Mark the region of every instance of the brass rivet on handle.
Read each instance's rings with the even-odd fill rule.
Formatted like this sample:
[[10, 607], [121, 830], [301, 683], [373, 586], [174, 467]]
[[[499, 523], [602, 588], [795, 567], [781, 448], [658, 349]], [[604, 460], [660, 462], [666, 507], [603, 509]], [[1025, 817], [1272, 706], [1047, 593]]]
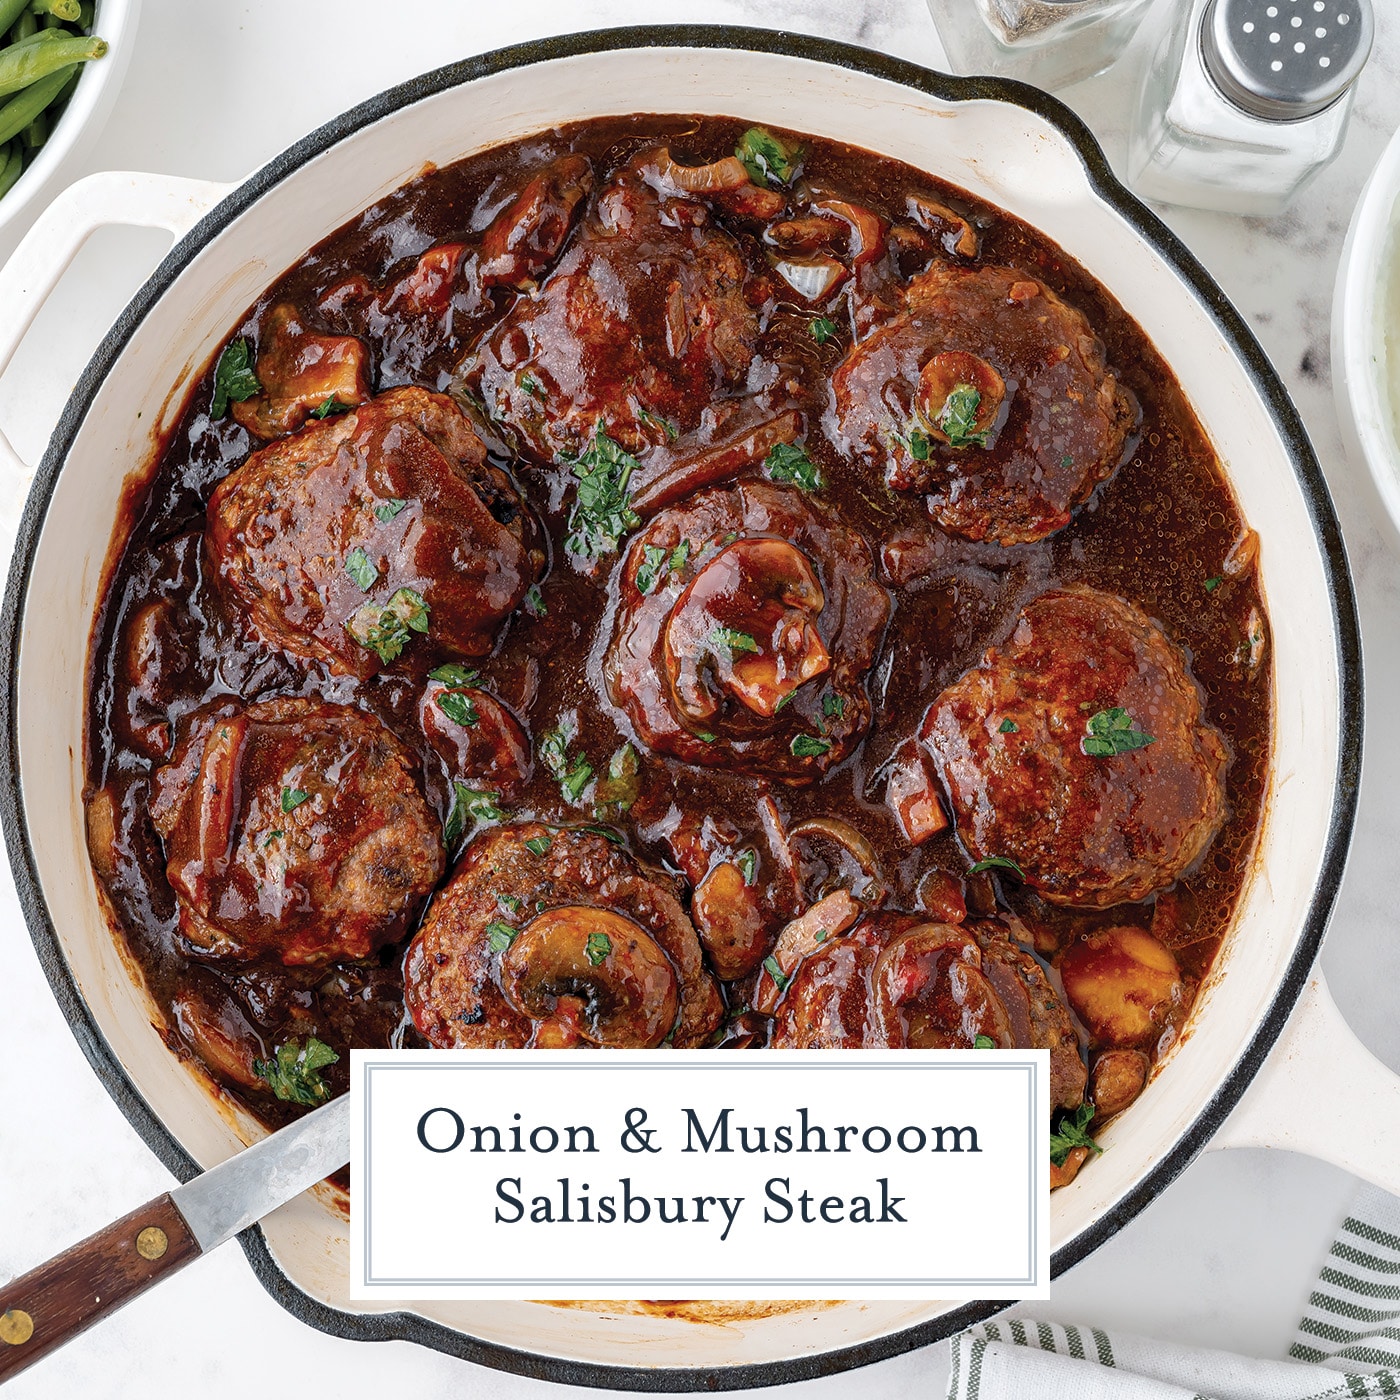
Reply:
[[0, 1315], [0, 1342], [14, 1346], [20, 1345], [28, 1341], [33, 1335], [34, 1325], [32, 1317], [25, 1311], [18, 1309], [9, 1309]]
[[136, 1250], [141, 1257], [149, 1261], [157, 1260], [167, 1252], [169, 1240], [166, 1232], [158, 1226], [149, 1226], [142, 1229], [136, 1237]]

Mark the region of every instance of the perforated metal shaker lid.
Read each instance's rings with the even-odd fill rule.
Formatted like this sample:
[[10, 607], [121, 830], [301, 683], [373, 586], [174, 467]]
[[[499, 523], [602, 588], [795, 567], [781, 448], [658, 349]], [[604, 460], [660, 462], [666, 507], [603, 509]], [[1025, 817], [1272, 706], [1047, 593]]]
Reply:
[[1375, 28], [1371, 0], [1211, 0], [1203, 16], [1201, 40], [1202, 58], [1209, 75], [1228, 99], [1251, 115], [1267, 120], [1296, 121], [1321, 111], [1342, 96], [1357, 77], [1370, 55]]

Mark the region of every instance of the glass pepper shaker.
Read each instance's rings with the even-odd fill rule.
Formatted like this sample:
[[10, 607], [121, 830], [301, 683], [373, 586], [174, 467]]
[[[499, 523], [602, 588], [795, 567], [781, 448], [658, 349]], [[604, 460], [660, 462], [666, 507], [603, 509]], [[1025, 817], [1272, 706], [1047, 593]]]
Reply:
[[934, 22], [955, 72], [987, 74], [1022, 79], [1047, 89], [1067, 86], [1103, 71], [1121, 55], [1153, 0], [927, 0]]
[[1371, 0], [1193, 0], [1188, 23], [1173, 26], [1150, 63], [1129, 145], [1128, 180], [1138, 193], [1167, 202], [1260, 216], [1274, 215], [1338, 153], [1344, 136], [1357, 77], [1368, 59], [1375, 31]]

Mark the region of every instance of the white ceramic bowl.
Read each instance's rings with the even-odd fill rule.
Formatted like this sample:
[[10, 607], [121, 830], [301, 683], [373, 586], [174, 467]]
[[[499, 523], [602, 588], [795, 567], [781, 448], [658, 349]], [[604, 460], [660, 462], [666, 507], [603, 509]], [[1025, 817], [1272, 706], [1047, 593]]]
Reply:
[[0, 201], [0, 232], [18, 217], [23, 210], [51, 188], [66, 163], [84, 153], [101, 132], [123, 82], [135, 44], [141, 0], [96, 0], [93, 31], [110, 45], [104, 58], [87, 63], [71, 96], [36, 158]]
[[1334, 388], [1345, 443], [1352, 461], [1365, 461], [1396, 530], [1400, 532], [1400, 134], [1396, 133], [1373, 171], [1355, 211], [1340, 264], [1333, 316], [1333, 366]]

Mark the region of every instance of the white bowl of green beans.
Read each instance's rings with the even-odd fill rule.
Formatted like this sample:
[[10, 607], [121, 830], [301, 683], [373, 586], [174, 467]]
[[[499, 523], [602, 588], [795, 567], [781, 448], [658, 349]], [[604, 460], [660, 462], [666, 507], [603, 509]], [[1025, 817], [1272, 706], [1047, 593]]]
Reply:
[[127, 67], [138, 18], [139, 0], [0, 0], [0, 231], [50, 186], [63, 163], [100, 132]]

